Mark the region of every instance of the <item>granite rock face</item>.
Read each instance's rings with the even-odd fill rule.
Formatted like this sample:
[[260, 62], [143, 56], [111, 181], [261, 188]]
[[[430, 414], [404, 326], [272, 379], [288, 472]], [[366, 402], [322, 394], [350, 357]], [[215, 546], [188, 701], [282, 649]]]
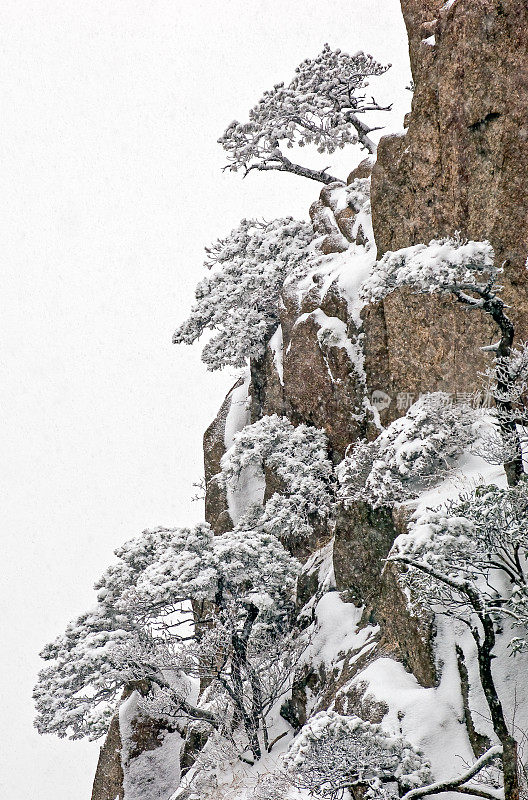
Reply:
[[372, 182], [374, 230], [379, 253], [460, 231], [471, 239], [490, 239], [499, 261], [507, 261], [507, 275], [512, 284], [526, 286], [525, 264], [528, 253], [528, 188], [526, 177], [528, 158], [528, 8], [524, 0], [457, 0], [449, 6], [441, 0], [402, 0], [402, 9], [408, 32], [415, 90], [408, 128], [404, 136], [381, 139]]
[[[92, 790], [92, 800], [125, 800], [125, 774], [131, 771], [135, 761], [146, 753], [154, 751], [162, 745], [166, 733], [174, 733], [174, 728], [165, 720], [149, 718], [139, 712], [131, 721], [131, 736], [124, 743], [120, 720], [119, 710], [112, 719], [104, 744], [101, 748]], [[123, 692], [122, 702], [129, 701], [134, 692], [145, 693], [149, 687], [141, 682], [127, 686]]]
[[124, 778], [121, 757], [122, 743], [119, 722], [119, 717], [116, 713], [110, 724], [104, 744], [101, 748], [92, 790], [92, 800], [124, 800]]
[[[449, 5], [440, 0], [402, 0], [402, 9], [407, 28], [415, 90], [406, 133], [382, 138], [372, 176], [372, 221], [379, 254], [459, 232], [470, 239], [490, 239], [499, 263], [504, 263], [504, 297], [511, 305], [519, 342], [528, 338], [528, 309], [526, 260], [528, 253], [528, 6], [521, 0], [457, 0]], [[448, 300], [416, 298], [397, 292], [383, 303], [381, 310], [368, 310], [365, 317], [368, 364], [375, 384], [381, 373], [390, 393], [429, 391], [435, 387], [452, 392], [478, 391], [479, 374], [486, 362], [477, 349], [493, 340], [497, 332], [477, 313], [468, 314]], [[380, 331], [367, 335], [373, 314], [385, 337], [385, 352], [379, 350]], [[383, 362], [389, 371], [383, 376]]]
[[234, 392], [241, 387], [243, 380], [238, 380], [227, 395], [217, 415], [205, 432], [203, 438], [205, 493], [205, 517], [218, 535], [233, 529], [233, 525], [228, 509], [228, 502], [225, 488], [218, 482], [218, 476], [221, 470], [221, 459], [225, 452], [226, 422], [232, 405]]

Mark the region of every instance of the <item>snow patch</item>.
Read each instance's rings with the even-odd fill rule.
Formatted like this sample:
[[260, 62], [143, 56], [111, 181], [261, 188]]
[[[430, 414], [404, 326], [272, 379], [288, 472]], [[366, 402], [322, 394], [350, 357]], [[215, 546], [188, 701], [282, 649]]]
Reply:
[[161, 732], [162, 741], [159, 747], [152, 750], [146, 750], [137, 755], [130, 756], [137, 746], [133, 740], [134, 728], [133, 721], [142, 714], [138, 707], [139, 693], [135, 692], [121, 704], [119, 711], [119, 722], [122, 741], [122, 762], [124, 778], [124, 792], [127, 800], [158, 800], [168, 798], [180, 782], [180, 770], [179, 766], [180, 752], [183, 741], [179, 733]]
[[282, 327], [280, 324], [268, 343], [273, 355], [273, 360], [280, 382], [281, 386], [284, 386], [283, 373], [283, 334]]
[[315, 633], [309, 650], [310, 656], [310, 664], [316, 667], [321, 664], [329, 665], [344, 664], [343, 658], [348, 652], [360, 650], [369, 643], [378, 631], [380, 627], [369, 625], [359, 630], [359, 625], [363, 611], [363, 607], [358, 607], [351, 603], [346, 603], [341, 600], [339, 593], [334, 591], [326, 594], [321, 598], [315, 609], [316, 621]]
[[465, 763], [472, 763], [474, 759], [464, 722], [459, 678], [454, 648], [445, 648], [445, 657], [440, 684], [437, 688], [425, 688], [420, 685], [412, 673], [408, 673], [401, 663], [386, 657], [382, 657], [371, 663], [354, 679], [354, 683], [367, 683], [367, 692], [379, 702], [384, 702], [389, 710], [382, 722], [382, 727], [391, 733], [398, 732], [423, 752], [430, 762], [434, 776], [438, 780], [463, 772]]
[[[232, 520], [235, 525], [252, 504], [262, 504], [265, 490], [265, 480], [263, 472], [253, 467], [247, 467], [241, 471], [236, 487], [226, 486], [228, 509]], [[233, 390], [231, 397], [231, 402], [226, 419], [224, 433], [224, 443], [227, 453], [231, 448], [234, 441], [235, 434], [243, 430], [251, 422], [248, 398], [248, 393], [250, 382], [250, 374], [247, 370], [242, 384]]]
[[266, 485], [264, 471], [251, 464], [242, 468], [237, 481], [236, 486], [232, 488], [228, 483], [226, 489], [228, 509], [232, 521], [235, 526], [249, 509], [255, 505], [264, 506], [264, 497]]
[[246, 425], [250, 423], [250, 415], [248, 397], [248, 393], [250, 382], [250, 375], [249, 370], [246, 370], [243, 383], [232, 391], [230, 404], [225, 423], [224, 434], [224, 446], [227, 451], [233, 444], [234, 435], [243, 429]]

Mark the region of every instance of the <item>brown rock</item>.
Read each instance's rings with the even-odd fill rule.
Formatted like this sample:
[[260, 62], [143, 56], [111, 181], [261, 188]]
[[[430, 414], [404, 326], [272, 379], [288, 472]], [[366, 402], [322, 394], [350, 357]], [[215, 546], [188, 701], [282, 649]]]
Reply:
[[422, 34], [422, 25], [427, 22], [437, 19], [441, 7], [445, 4], [445, 0], [401, 0], [402, 11], [406, 26], [409, 42], [409, 51], [411, 64], [414, 80], [416, 80], [416, 76], [422, 66], [421, 40], [424, 38]]
[[319, 199], [310, 205], [309, 214], [315, 232], [324, 235], [332, 234], [337, 230], [332, 215], [328, 213], [328, 208]]
[[[526, 261], [528, 246], [528, 6], [525, 0], [458, 0], [447, 10], [444, 0], [400, 0], [407, 29], [415, 90], [411, 114], [406, 117], [406, 134], [382, 138], [375, 167], [368, 158], [350, 173], [347, 183], [372, 175], [372, 212], [378, 254], [459, 232], [471, 239], [490, 239], [498, 262], [505, 264], [504, 294], [517, 326], [517, 342], [528, 338], [528, 310]], [[405, 529], [405, 519], [359, 505], [338, 515], [333, 552], [335, 579], [344, 599], [365, 607], [363, 623], [380, 625], [376, 647], [340, 671], [306, 667], [282, 713], [297, 728], [306, 720], [308, 695], [311, 709], [334, 708], [379, 722], [387, 709], [369, 696], [360, 680], [350, 684], [367, 662], [384, 654], [401, 661], [423, 686], [434, 686], [437, 678], [431, 647], [435, 621], [425, 614], [410, 614], [395, 565], [384, 562], [395, 536]], [[389, 403], [379, 411], [383, 425], [404, 413], [405, 407], [425, 391], [469, 392], [479, 388], [486, 359], [479, 348], [496, 339], [496, 331], [485, 316], [466, 311], [448, 298], [416, 296], [402, 290], [363, 311], [363, 338], [368, 392], [386, 393]], [[320, 340], [319, 310], [345, 323], [350, 338], [358, 334], [334, 286], [321, 302], [317, 286], [298, 307], [295, 298], [285, 296], [281, 322], [284, 345], [284, 385], [279, 379], [270, 348], [259, 362], [252, 364], [252, 421], [265, 414], [287, 415], [294, 424], [307, 423], [326, 429], [335, 462], [341, 459], [348, 444], [361, 436], [375, 437], [377, 429], [359, 418], [365, 388], [345, 350]], [[340, 253], [352, 242], [356, 208], [341, 203], [343, 184], [326, 186], [309, 210], [314, 230], [323, 238], [323, 253]], [[224, 449], [225, 422], [231, 402], [231, 392], [204, 437], [207, 518], [218, 534], [231, 527], [225, 494], [216, 479]], [[112, 723], [100, 757], [92, 800], [122, 800], [121, 742], [117, 717]], [[305, 570], [299, 582], [298, 602], [302, 604], [318, 594], [319, 569]], [[136, 753], [158, 746], [162, 732], [142, 723], [137, 728]], [[323, 526], [298, 548], [302, 559], [326, 542], [330, 532]], [[471, 737], [467, 681], [460, 657], [459, 666], [466, 722]], [[203, 742], [199, 736], [189, 739], [182, 758], [187, 768]], [[272, 473], [267, 474], [266, 498], [281, 487]], [[482, 743], [472, 738], [475, 754]], [[356, 244], [364, 238], [364, 231], [356, 233]]]
[[347, 179], [347, 185], [351, 184], [355, 180], [359, 178], [368, 178], [371, 176], [374, 163], [370, 156], [365, 159], [353, 170], [352, 170]]
[[347, 187], [357, 179], [370, 177], [372, 169], [372, 163], [370, 159], [365, 159], [349, 176], [347, 186], [339, 182], [330, 183], [321, 190], [319, 200], [312, 204], [310, 208], [310, 216], [315, 232], [325, 236], [319, 247], [322, 253], [326, 255], [346, 251], [350, 243], [355, 241], [358, 245], [366, 242], [363, 231], [359, 239], [352, 234], [357, 213], [361, 210], [357, 189], [347, 192]]
[[417, 680], [422, 686], [429, 687], [436, 686], [438, 677], [435, 666], [433, 650], [433, 642], [435, 631], [433, 615], [422, 612], [421, 614], [409, 612], [408, 601], [399, 584], [397, 567], [389, 562], [385, 567], [381, 576], [381, 590], [380, 595], [371, 611], [372, 620], [379, 624], [381, 629], [380, 651], [400, 661], [408, 671], [413, 673]]
[[373, 510], [364, 503], [356, 503], [347, 509], [341, 509], [336, 521], [333, 560], [336, 585], [338, 591], [347, 591], [347, 602], [352, 602], [356, 605], [373, 605], [381, 590], [380, 577], [388, 554], [397, 535], [390, 511], [383, 509]]
[[[467, 238], [491, 240], [498, 262], [505, 262], [504, 298], [510, 303], [519, 342], [528, 337], [527, 273], [524, 265], [528, 251], [528, 5], [520, 0], [459, 0], [445, 11], [440, 0], [401, 0], [407, 28], [415, 89], [407, 134], [382, 138], [372, 176], [371, 193], [374, 231], [379, 254], [461, 231]], [[381, 388], [394, 398], [401, 392], [417, 397], [423, 391], [473, 392], [479, 389], [486, 359], [479, 349], [497, 338], [497, 330], [481, 312], [468, 313], [448, 299], [417, 297], [397, 291], [376, 310], [365, 310], [368, 388]], [[385, 419], [393, 419], [398, 410], [392, 406]], [[421, 40], [434, 34], [434, 47]]]
[[[345, 349], [331, 345], [326, 346], [317, 338], [321, 327], [313, 313], [294, 327], [284, 358], [284, 388], [288, 415], [295, 425], [303, 422], [324, 428], [331, 444], [334, 459], [341, 460], [348, 444], [363, 434], [362, 403], [364, 387]], [[337, 317], [342, 308], [334, 293], [329, 293], [323, 306], [327, 316]]]
[[206, 483], [205, 506], [205, 519], [212, 527], [216, 535], [220, 535], [233, 529], [233, 524], [228, 509], [228, 504], [226, 490], [219, 480], [219, 476], [214, 476]]
[[341, 181], [336, 181], [331, 183], [324, 186], [323, 187], [320, 192], [319, 199], [322, 204], [330, 209], [334, 212], [336, 205], [335, 198], [335, 194], [336, 190], [341, 190], [344, 185]]
[[365, 368], [370, 392], [380, 390], [389, 396], [391, 405], [380, 413], [382, 423], [386, 424], [398, 417], [424, 392], [445, 391], [455, 399], [466, 393], [478, 393], [482, 387], [482, 373], [490, 362], [490, 355], [482, 352], [481, 347], [492, 343], [498, 337], [493, 325], [485, 315], [462, 308], [454, 299], [414, 295], [408, 289], [392, 293], [383, 303], [369, 306], [364, 310], [365, 346]]
[[347, 601], [365, 607], [364, 618], [365, 623], [377, 624], [381, 627], [379, 651], [402, 662], [406, 669], [414, 674], [418, 681], [425, 686], [435, 686], [436, 674], [432, 649], [433, 619], [425, 615], [414, 615], [409, 612], [407, 599], [398, 584], [398, 572], [394, 565], [387, 565], [386, 560], [396, 536], [405, 531], [405, 520], [394, 516], [389, 509], [374, 510], [363, 503], [356, 503], [347, 509], [342, 509], [337, 518], [333, 551], [334, 574], [337, 588], [345, 594]]
[[117, 714], [112, 720], [107, 733], [104, 744], [101, 748], [92, 790], [92, 800], [123, 800], [124, 796], [123, 779], [123, 771], [121, 761], [121, 751], [122, 745], [119, 724], [119, 718]]
[[335, 219], [340, 232], [350, 243], [353, 239], [353, 230], [356, 214], [356, 213], [352, 208], [348, 207], [339, 211], [335, 212]]
[[[379, 254], [457, 231], [472, 239], [489, 239], [494, 247], [497, 262], [506, 262], [505, 296], [518, 323], [518, 340], [528, 338], [527, 276], [525, 266], [528, 249], [528, 7], [523, 0], [459, 0], [445, 11], [440, 0], [402, 0], [402, 8], [408, 32], [415, 90], [409, 127], [405, 136], [386, 137], [381, 140], [372, 177], [373, 224]], [[433, 47], [420, 41], [434, 30], [435, 40]]]
[[321, 251], [325, 256], [333, 253], [340, 253], [346, 251], [348, 248], [348, 243], [342, 233], [339, 231], [325, 237], [320, 246]]

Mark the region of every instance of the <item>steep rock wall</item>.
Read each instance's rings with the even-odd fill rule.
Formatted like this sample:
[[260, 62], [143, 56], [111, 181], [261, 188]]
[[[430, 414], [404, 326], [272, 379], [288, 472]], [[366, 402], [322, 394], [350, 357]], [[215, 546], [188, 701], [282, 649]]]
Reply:
[[528, 253], [528, 188], [526, 177], [528, 158], [528, 7], [523, 0], [456, 0], [451, 4], [436, 0], [402, 0], [402, 9], [408, 32], [415, 90], [406, 135], [382, 139], [373, 176], [373, 224], [379, 252], [383, 252], [459, 231], [471, 238], [487, 238], [493, 243], [498, 261], [508, 260], [507, 275], [512, 284], [526, 286], [525, 264]]
[[[408, 33], [415, 91], [406, 133], [381, 139], [372, 178], [373, 227], [379, 254], [458, 232], [472, 239], [489, 239], [495, 250], [497, 263], [505, 263], [504, 296], [511, 305], [519, 342], [528, 338], [528, 309], [526, 260], [528, 253], [528, 6], [521, 0], [456, 0], [448, 4], [440, 0], [401, 0]], [[417, 393], [437, 388], [452, 392], [475, 391], [485, 361], [477, 348], [494, 340], [496, 332], [488, 322], [450, 302], [432, 298], [415, 298], [402, 291], [385, 300], [381, 309], [366, 311], [365, 328], [384, 326], [385, 342], [382, 347], [367, 334], [367, 359], [374, 383], [388, 366], [387, 391]]]

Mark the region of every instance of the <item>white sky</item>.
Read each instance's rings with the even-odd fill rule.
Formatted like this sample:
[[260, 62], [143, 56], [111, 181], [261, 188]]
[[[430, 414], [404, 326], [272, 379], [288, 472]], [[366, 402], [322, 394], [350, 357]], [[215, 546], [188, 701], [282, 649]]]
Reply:
[[[194, 285], [201, 276], [203, 246], [228, 231], [243, 217], [305, 216], [320, 187], [313, 182], [282, 174], [253, 174], [245, 180], [220, 170], [225, 160], [216, 139], [233, 118], [243, 119], [262, 91], [281, 80], [289, 80], [298, 62], [319, 52], [324, 42], [351, 52], [362, 48], [395, 67], [372, 87], [380, 101], [395, 100], [395, 112], [387, 124], [398, 130], [410, 100], [406, 37], [397, 0], [104, 0], [2, 0], [0, 11], [0, 63], [1, 85], [0, 151], [5, 197], [1, 216], [1, 319], [3, 497], [2, 700], [0, 795], [11, 800], [68, 800], [89, 798], [99, 746], [38, 736], [32, 729], [31, 689], [39, 666], [38, 650], [93, 601], [92, 584], [111, 559], [114, 547], [148, 527], [197, 521], [203, 510], [189, 499], [202, 472], [201, 437], [233, 379], [229, 374], [207, 373], [199, 359], [199, 349], [171, 346], [171, 333], [190, 307]], [[363, 157], [351, 147], [337, 158], [323, 158], [342, 177]]]

